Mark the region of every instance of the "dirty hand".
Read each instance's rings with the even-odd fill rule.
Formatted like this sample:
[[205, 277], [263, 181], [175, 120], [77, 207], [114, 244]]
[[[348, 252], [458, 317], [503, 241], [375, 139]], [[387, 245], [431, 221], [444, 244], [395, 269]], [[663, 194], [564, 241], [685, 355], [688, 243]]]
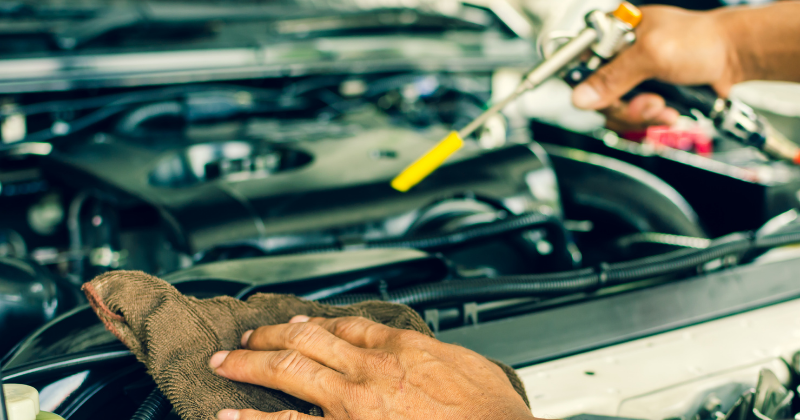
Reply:
[[[358, 317], [326, 319], [296, 316], [287, 324], [267, 326], [245, 333], [242, 339], [244, 350], [215, 353], [209, 362], [215, 373], [229, 379], [277, 389], [321, 407], [327, 419], [533, 419], [532, 414], [499, 367], [476, 353], [461, 347], [443, 343], [417, 332], [396, 329]], [[318, 418], [295, 412], [264, 413], [253, 410], [223, 410], [218, 413], [219, 420], [312, 420]]]
[[673, 124], [679, 116], [676, 110], [666, 107], [663, 97], [653, 94], [640, 94], [628, 103], [621, 102], [620, 98], [643, 81], [653, 79], [680, 85], [710, 85], [722, 96], [726, 96], [732, 85], [741, 80], [737, 58], [718, 12], [696, 12], [668, 6], [646, 6], [641, 8], [643, 18], [636, 30], [637, 41], [631, 46], [577, 87], [573, 93], [573, 102], [578, 108], [600, 110], [606, 115], [608, 128], [619, 131], [641, 128], [648, 125]]

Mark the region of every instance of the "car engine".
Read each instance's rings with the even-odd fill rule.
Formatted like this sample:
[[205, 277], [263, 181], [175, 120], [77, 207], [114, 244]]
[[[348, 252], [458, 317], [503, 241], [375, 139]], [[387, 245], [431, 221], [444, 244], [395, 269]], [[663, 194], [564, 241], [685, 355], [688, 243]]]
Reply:
[[487, 122], [443, 167], [405, 194], [391, 189], [389, 181], [454, 128], [467, 124], [509, 88], [507, 82], [541, 59], [529, 35], [536, 28], [511, 9], [474, 2], [440, 2], [378, 8], [346, 2], [324, 5], [297, 0], [275, 9], [251, 3], [235, 9], [223, 5], [153, 2], [146, 11], [128, 5], [24, 3], [0, 7], [0, 22], [9, 40], [0, 50], [0, 375], [4, 382], [31, 385], [39, 390], [41, 407], [67, 419], [130, 418], [155, 386], [143, 367], [94, 315], [80, 290], [81, 284], [113, 269], [142, 270], [167, 280], [185, 294], [202, 298], [227, 295], [243, 299], [258, 292], [287, 293], [337, 306], [375, 299], [407, 304], [419, 312], [441, 341], [459, 344], [515, 367], [524, 381], [534, 414], [543, 418], [691, 420], [788, 419], [800, 411], [800, 335], [798, 267], [800, 170], [712, 134], [703, 148], [619, 135], [598, 126], [576, 132], [550, 117], [526, 111], [525, 101], [557, 101], [555, 90], [521, 99], [520, 105]]

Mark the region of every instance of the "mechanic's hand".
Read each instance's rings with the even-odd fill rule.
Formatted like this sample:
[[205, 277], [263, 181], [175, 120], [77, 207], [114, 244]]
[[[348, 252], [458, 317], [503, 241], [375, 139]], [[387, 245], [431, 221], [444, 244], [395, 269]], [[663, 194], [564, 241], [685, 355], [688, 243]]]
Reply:
[[[358, 317], [326, 319], [296, 316], [287, 324], [267, 326], [245, 333], [242, 339], [244, 350], [215, 353], [209, 362], [216, 374], [234, 380], [277, 389], [321, 407], [327, 419], [533, 419], [532, 414], [499, 367], [476, 353], [461, 347], [443, 343], [417, 332], [392, 328]], [[223, 410], [218, 413], [219, 420], [310, 420], [318, 418], [295, 412], [264, 413], [253, 410]]]
[[641, 94], [626, 104], [620, 101], [621, 97], [643, 81], [653, 79], [680, 85], [710, 85], [722, 96], [727, 96], [732, 85], [739, 81], [741, 77], [737, 58], [725, 29], [717, 17], [717, 12], [696, 12], [668, 6], [645, 6], [641, 8], [643, 18], [636, 30], [637, 40], [631, 47], [621, 53], [575, 89], [573, 93], [573, 102], [578, 108], [601, 110], [607, 115], [609, 128], [618, 131], [641, 128], [648, 125], [673, 124], [679, 116], [676, 110], [666, 107], [663, 98], [654, 94]]

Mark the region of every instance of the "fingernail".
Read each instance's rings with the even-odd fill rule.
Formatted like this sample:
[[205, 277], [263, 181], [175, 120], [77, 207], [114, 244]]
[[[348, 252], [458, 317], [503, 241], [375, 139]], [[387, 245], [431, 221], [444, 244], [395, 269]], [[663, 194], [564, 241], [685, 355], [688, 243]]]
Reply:
[[594, 88], [587, 84], [581, 84], [574, 89], [572, 97], [573, 104], [578, 108], [585, 109], [594, 109], [596, 104], [600, 99], [598, 92]]
[[310, 319], [310, 317], [303, 315], [296, 315], [288, 322], [291, 323], [297, 323], [308, 322]]
[[238, 410], [230, 409], [226, 409], [219, 411], [217, 414], [217, 418], [220, 420], [238, 420], [240, 415]]
[[250, 337], [252, 335], [253, 331], [254, 330], [247, 330], [243, 335], [241, 341], [241, 345], [242, 347], [246, 347]]
[[642, 118], [646, 121], [651, 121], [655, 119], [660, 115], [662, 109], [657, 103], [647, 102], [644, 107], [641, 114]]
[[221, 351], [216, 353], [210, 358], [209, 365], [212, 369], [217, 369], [224, 361], [227, 357], [230, 352], [231, 351]]

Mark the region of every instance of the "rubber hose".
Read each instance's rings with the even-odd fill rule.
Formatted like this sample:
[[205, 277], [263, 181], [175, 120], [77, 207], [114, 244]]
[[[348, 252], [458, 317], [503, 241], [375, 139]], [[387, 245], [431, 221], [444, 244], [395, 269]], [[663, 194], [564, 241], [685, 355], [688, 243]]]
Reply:
[[640, 232], [620, 238], [615, 241], [616, 246], [625, 249], [630, 249], [633, 245], [644, 244], [664, 245], [685, 248], [702, 249], [706, 248], [711, 244], [711, 240], [705, 238], [693, 237], [679, 235], [650, 232]]
[[160, 390], [157, 388], [150, 393], [131, 418], [131, 420], [161, 420], [171, 411], [172, 407], [170, 403]]
[[[551, 274], [514, 276], [450, 281], [414, 286], [388, 292], [389, 301], [413, 306], [450, 300], [476, 299], [483, 300], [526, 295], [564, 294], [568, 293], [589, 292], [608, 285], [629, 283], [638, 280], [676, 273], [696, 268], [705, 263], [730, 255], [738, 255], [755, 248], [774, 247], [800, 242], [800, 232], [794, 232], [765, 237], [754, 240], [751, 234], [732, 234], [716, 240], [708, 248], [700, 250], [688, 249], [622, 263], [604, 265], [598, 270], [590, 268]], [[355, 300], [357, 295], [343, 295], [336, 298]]]
[[755, 239], [755, 247], [761, 249], [767, 248], [767, 249], [800, 242], [800, 232], [794, 231], [779, 233], [758, 238]]
[[491, 300], [528, 295], [543, 295], [577, 293], [596, 289], [600, 283], [600, 276], [593, 273], [570, 278], [546, 280], [528, 280], [502, 277], [453, 281], [414, 286], [389, 293], [390, 302], [410, 305], [455, 300], [480, 298], [482, 300]]
[[328, 305], [337, 306], [345, 306], [361, 302], [373, 300], [382, 300], [380, 294], [371, 294], [366, 293], [362, 294], [347, 294], [339, 295], [324, 299], [319, 300], [320, 303]]
[[432, 250], [464, 244], [479, 239], [526, 230], [547, 225], [555, 226], [553, 230], [558, 236], [557, 240], [566, 243], [566, 233], [559, 219], [555, 217], [537, 213], [529, 213], [517, 216], [512, 216], [502, 220], [491, 223], [466, 228], [452, 233], [427, 235], [415, 238], [384, 239], [362, 242], [350, 245], [338, 245], [332, 246], [328, 245], [310, 246], [278, 250], [267, 254], [272, 255], [302, 253], [322, 253], [346, 250], [386, 248], [410, 248], [424, 250]]
[[462, 244], [474, 240], [528, 229], [545, 224], [551, 224], [560, 223], [556, 218], [539, 213], [531, 213], [518, 216], [513, 216], [503, 220], [487, 224], [471, 227], [458, 231], [446, 234], [432, 235], [408, 239], [393, 239], [379, 240], [367, 242], [368, 248], [413, 248], [426, 250]]
[[708, 248], [699, 250], [682, 250], [628, 262], [607, 265], [605, 272], [608, 284], [620, 284], [635, 280], [670, 274], [694, 268], [707, 262], [729, 255], [741, 254], [753, 247], [753, 243], [749, 235], [739, 234], [734, 234], [715, 241]]
[[169, 116], [183, 116], [184, 112], [184, 106], [180, 103], [176, 101], [168, 101], [149, 104], [138, 108], [123, 117], [117, 126], [117, 131], [127, 134], [134, 134], [142, 124], [154, 118]]

